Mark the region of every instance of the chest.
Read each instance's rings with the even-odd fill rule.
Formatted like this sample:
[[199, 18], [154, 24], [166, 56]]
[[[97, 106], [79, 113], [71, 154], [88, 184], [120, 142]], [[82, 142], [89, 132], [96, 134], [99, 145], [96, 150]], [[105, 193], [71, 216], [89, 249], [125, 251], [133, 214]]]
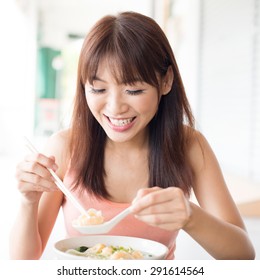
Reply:
[[114, 202], [129, 203], [135, 198], [136, 194], [139, 189], [148, 187], [149, 178], [148, 165], [148, 161], [146, 155], [140, 155], [136, 157], [123, 157], [113, 156], [105, 158], [105, 168], [106, 172], [105, 183], [106, 187]]

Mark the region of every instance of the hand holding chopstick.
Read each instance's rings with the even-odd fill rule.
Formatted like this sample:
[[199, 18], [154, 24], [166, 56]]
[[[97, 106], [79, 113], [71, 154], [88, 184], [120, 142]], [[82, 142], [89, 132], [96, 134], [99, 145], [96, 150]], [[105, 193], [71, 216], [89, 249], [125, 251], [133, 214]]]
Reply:
[[[47, 168], [55, 180], [55, 183], [57, 186], [63, 193], [73, 204], [82, 214], [86, 214], [87, 212], [66, 187], [61, 180], [52, 169], [48, 168]], [[35, 153], [39, 153], [32, 143], [25, 137], [26, 145], [26, 146], [31, 152]]]

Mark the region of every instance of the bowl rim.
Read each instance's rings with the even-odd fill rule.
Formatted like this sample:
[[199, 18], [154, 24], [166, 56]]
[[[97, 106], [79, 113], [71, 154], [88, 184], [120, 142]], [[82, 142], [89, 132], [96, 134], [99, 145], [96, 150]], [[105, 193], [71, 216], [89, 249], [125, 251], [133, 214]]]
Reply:
[[[83, 239], [92, 238], [96, 238], [100, 239], [105, 238], [110, 239], [112, 240], [123, 239], [122, 243], [123, 243], [125, 239], [126, 241], [130, 239], [132, 241], [148, 242], [150, 247], [154, 245], [159, 246], [162, 248], [162, 253], [155, 255], [155, 258], [151, 258], [151, 260], [156, 259], [165, 259], [167, 255], [169, 252], [169, 248], [164, 244], [160, 242], [153, 240], [145, 238], [130, 236], [110, 235], [87, 235], [83, 236], [75, 236], [66, 238], [59, 240], [54, 243], [53, 248], [56, 253], [56, 254], [61, 255], [67, 258], [69, 254], [64, 251], [60, 248], [57, 247], [63, 242], [68, 241], [70, 241]], [[86, 257], [82, 256], [76, 256], [70, 255], [71, 260], [72, 259], [82, 259], [86, 260]], [[104, 244], [109, 242], [109, 240], [106, 242], [107, 241], [101, 242], [102, 241], [97, 241], [97, 243], [104, 243]], [[139, 248], [135, 248], [136, 251]], [[122, 244], [118, 244], [118, 246], [120, 245]], [[149, 255], [149, 250], [148, 252], [147, 252]]]

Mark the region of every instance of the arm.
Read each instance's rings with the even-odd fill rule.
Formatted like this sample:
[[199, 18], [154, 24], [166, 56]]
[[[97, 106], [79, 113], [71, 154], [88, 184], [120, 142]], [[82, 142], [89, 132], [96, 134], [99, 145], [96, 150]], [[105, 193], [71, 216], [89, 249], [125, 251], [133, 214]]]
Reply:
[[190, 203], [191, 213], [188, 223], [183, 228], [186, 232], [198, 242], [206, 250], [216, 259], [254, 259], [255, 255], [253, 247], [249, 239], [241, 217], [231, 196], [227, 187], [217, 160], [211, 148], [206, 140], [201, 134], [197, 133], [190, 150], [189, 158], [194, 171], [194, 183], [193, 190], [200, 206]]
[[189, 221], [183, 228], [184, 232], [185, 231], [195, 240], [212, 256], [216, 259], [228, 259], [239, 260], [254, 259], [255, 257], [254, 249], [244, 228], [242, 228], [219, 218], [206, 211], [206, 210], [194, 204], [191, 204], [191, 217]]
[[200, 206], [198, 206], [189, 201], [180, 188], [173, 187], [162, 189], [157, 187], [149, 189], [140, 190], [136, 198], [133, 203], [133, 211], [139, 219], [152, 225], [156, 226], [169, 230], [177, 230], [182, 229], [185, 231], [216, 259], [253, 259], [255, 256], [254, 250], [246, 232], [243, 222], [236, 207], [234, 202], [231, 197], [222, 175], [219, 165], [209, 145], [204, 137], [200, 134], [196, 133], [194, 138], [191, 142], [188, 155], [191, 166], [193, 170], [194, 178], [193, 190]]
[[47, 168], [52, 168], [62, 180], [66, 169], [64, 154], [65, 142], [63, 132], [51, 137], [44, 150], [44, 154], [53, 156], [48, 157], [41, 154], [37, 155], [32, 154], [26, 157], [17, 167], [16, 175], [18, 182], [18, 188], [22, 195], [20, 207], [16, 220], [10, 234], [10, 255], [11, 259], [39, 259], [41, 256], [46, 245], [60, 208], [63, 199], [63, 195], [57, 188]]
[[[49, 201], [52, 205], [52, 207], [48, 209], [49, 216], [48, 217], [49, 225], [45, 225], [39, 221], [39, 202], [29, 203], [22, 201], [19, 210], [18, 214], [13, 227], [10, 234], [10, 242], [9, 246], [10, 250], [10, 259], [39, 259], [43, 252], [48, 239], [50, 233], [54, 225], [59, 210], [59, 206], [62, 200], [62, 196], [59, 191], [52, 195], [46, 195]], [[44, 195], [40, 199], [41, 203], [45, 195]], [[41, 217], [45, 216], [43, 213]]]

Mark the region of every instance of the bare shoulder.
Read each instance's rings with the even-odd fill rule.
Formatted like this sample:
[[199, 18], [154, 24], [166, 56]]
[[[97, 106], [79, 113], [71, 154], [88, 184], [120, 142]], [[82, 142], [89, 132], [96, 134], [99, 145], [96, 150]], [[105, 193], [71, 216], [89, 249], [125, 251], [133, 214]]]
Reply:
[[193, 190], [200, 206], [215, 216], [220, 217], [225, 220], [244, 228], [243, 223], [233, 200], [226, 184], [221, 168], [215, 155], [209, 143], [202, 133], [195, 130], [189, 133], [188, 150], [188, 159], [192, 168], [194, 177], [193, 180]]
[[[194, 181], [193, 188], [194, 192], [200, 196], [199, 194], [203, 192], [213, 191], [215, 185], [218, 190], [226, 188], [226, 186], [220, 166], [216, 156], [210, 145], [204, 135], [200, 132], [194, 129], [189, 131], [188, 135], [187, 148], [187, 153], [188, 161], [190, 165], [193, 172]], [[209, 184], [211, 186], [210, 191], [208, 188]], [[205, 196], [199, 197], [204, 200]]]
[[56, 164], [59, 166], [58, 172], [61, 177], [63, 177], [67, 169], [69, 162], [70, 155], [69, 154], [69, 130], [62, 130], [52, 135], [47, 141], [43, 151], [47, 156], [54, 156]]
[[61, 145], [63, 146], [67, 144], [69, 139], [69, 130], [67, 129], [65, 130], [61, 130], [55, 133], [49, 138], [49, 142], [50, 142], [54, 145]]
[[213, 152], [207, 140], [202, 133], [197, 130], [193, 129], [194, 128], [187, 127], [186, 129], [187, 147], [187, 151], [188, 159], [191, 165], [193, 170], [198, 172], [204, 169], [205, 168], [206, 160], [208, 156], [211, 156], [215, 157]]

